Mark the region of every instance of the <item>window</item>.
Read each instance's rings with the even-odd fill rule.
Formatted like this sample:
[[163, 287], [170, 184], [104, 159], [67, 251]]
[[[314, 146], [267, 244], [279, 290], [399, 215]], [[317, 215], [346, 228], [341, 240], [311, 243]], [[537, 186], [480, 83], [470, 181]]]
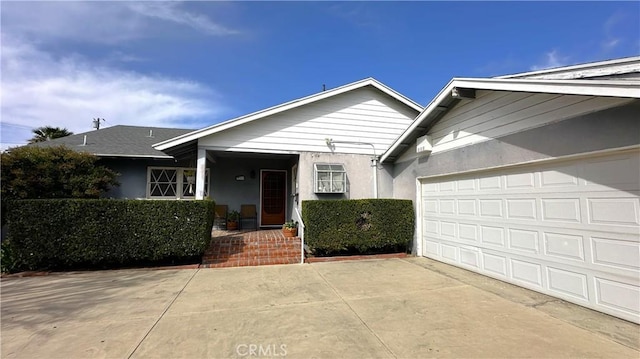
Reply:
[[346, 172], [342, 164], [314, 164], [315, 192], [318, 193], [344, 193], [346, 190]]
[[[196, 186], [196, 168], [190, 168], [154, 167], [149, 167], [147, 181], [147, 198], [158, 199], [194, 199]], [[209, 170], [207, 169], [205, 175], [205, 196], [208, 196], [209, 184]]]

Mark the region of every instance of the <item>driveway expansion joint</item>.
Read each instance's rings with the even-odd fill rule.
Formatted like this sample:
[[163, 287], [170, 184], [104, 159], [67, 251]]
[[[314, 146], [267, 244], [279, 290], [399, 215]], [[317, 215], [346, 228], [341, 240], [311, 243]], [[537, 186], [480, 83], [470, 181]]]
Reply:
[[312, 266], [314, 270], [331, 289], [335, 294], [349, 309], [358, 319], [362, 324], [380, 343], [393, 358], [399, 358], [395, 354], [383, 340], [372, 329], [343, 297], [331, 283], [316, 269]]
[[178, 298], [200, 270], [198, 267], [184, 285], [178, 292], [154, 323], [144, 335], [140, 341], [136, 345], [132, 352], [127, 356], [127, 359], [131, 359], [140, 346], [158, 324], [161, 319], [162, 319]]

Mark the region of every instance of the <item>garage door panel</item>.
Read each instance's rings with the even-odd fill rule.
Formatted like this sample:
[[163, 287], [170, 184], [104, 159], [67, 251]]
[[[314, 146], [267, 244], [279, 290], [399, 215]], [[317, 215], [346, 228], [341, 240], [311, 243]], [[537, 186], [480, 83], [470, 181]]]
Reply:
[[622, 269], [627, 269], [636, 270], [640, 269], [640, 243], [599, 237], [591, 237], [593, 260], [593, 264]]
[[538, 263], [511, 258], [510, 261], [510, 266], [512, 275], [511, 278], [515, 281], [522, 282], [526, 282], [526, 284], [541, 288], [543, 286], [542, 279], [542, 266]]
[[584, 243], [584, 237], [580, 235], [565, 234], [561, 233], [545, 232], [544, 235], [544, 252], [546, 256], [555, 257], [564, 260], [583, 262], [585, 261]]
[[627, 225], [637, 227], [640, 223], [640, 199], [633, 197], [620, 197], [616, 198], [608, 197], [603, 198], [587, 198], [587, 204], [589, 219], [589, 223], [598, 224]]
[[595, 278], [596, 298], [596, 303], [614, 310], [619, 310], [634, 315], [640, 314], [640, 310], [638, 310], [638, 303], [640, 303], [640, 289], [636, 286], [617, 281], [597, 277]]
[[482, 269], [494, 275], [498, 275], [503, 278], [507, 277], [507, 258], [503, 256], [499, 255], [486, 253], [482, 253], [483, 264]]
[[458, 238], [463, 241], [477, 242], [478, 240], [478, 232], [477, 225], [473, 224], [459, 223], [458, 226]]
[[469, 247], [459, 247], [460, 259], [460, 263], [466, 266], [472, 267], [476, 269], [480, 268], [480, 253], [477, 248]]
[[485, 246], [495, 246], [504, 247], [505, 243], [505, 234], [504, 236], [505, 229], [501, 227], [496, 227], [485, 225], [480, 225], [481, 241]]
[[581, 301], [588, 302], [589, 297], [588, 288], [588, 275], [578, 272], [566, 270], [549, 266], [546, 268], [547, 276], [547, 281], [549, 284], [549, 289], [561, 296], [568, 295]]
[[564, 222], [573, 223], [581, 223], [580, 201], [579, 198], [547, 198], [541, 199], [542, 219], [544, 221]]
[[457, 203], [458, 213], [456, 213], [460, 216], [476, 216], [477, 214], [476, 208], [477, 208], [475, 199], [457, 199]]
[[423, 239], [423, 255], [545, 293], [629, 320], [640, 324], [640, 206], [640, 150], [594, 157], [508, 168], [441, 179], [423, 180], [422, 191]]
[[506, 189], [531, 189], [535, 187], [535, 173], [531, 173], [527, 172], [528, 173], [518, 173], [505, 175]]
[[569, 165], [567, 166], [559, 166], [540, 170], [540, 188], [545, 189], [557, 190], [558, 187], [567, 187], [574, 188], [578, 186], [578, 165]]
[[536, 198], [515, 198], [513, 199], [506, 199], [506, 209], [507, 217], [515, 219], [535, 220], [538, 218], [537, 209]]
[[508, 234], [509, 244], [508, 248], [518, 251], [523, 251], [529, 253], [536, 254], [540, 253], [539, 232], [534, 230], [528, 230], [516, 229], [510, 228], [507, 232]]

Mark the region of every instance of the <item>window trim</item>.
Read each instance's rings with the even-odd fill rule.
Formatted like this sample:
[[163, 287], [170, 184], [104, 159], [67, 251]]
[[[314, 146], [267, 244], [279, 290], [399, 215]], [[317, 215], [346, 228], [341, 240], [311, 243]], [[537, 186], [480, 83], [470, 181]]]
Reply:
[[[197, 173], [197, 169], [189, 167], [180, 167], [158, 166], [147, 166], [146, 193], [146, 199], [161, 200], [195, 200], [195, 190], [193, 196], [183, 196], [183, 187], [184, 183], [183, 179], [185, 171], [191, 170]], [[152, 170], [176, 170], [176, 196], [151, 196], [151, 174]], [[210, 183], [210, 175], [209, 170], [207, 167], [205, 177], [205, 196], [208, 195]], [[195, 183], [193, 185], [195, 188]]]
[[[343, 163], [314, 163], [314, 184], [314, 193], [319, 194], [343, 194], [347, 192], [347, 172]], [[319, 180], [318, 176], [319, 172], [322, 173], [329, 173], [330, 179], [329, 178], [330, 187], [330, 191], [319, 191]], [[343, 174], [342, 183], [342, 189], [338, 191], [339, 190], [334, 190], [334, 174]], [[319, 170], [318, 165], [330, 166], [329, 170]], [[331, 168], [331, 166], [340, 166], [343, 170], [335, 170]]]

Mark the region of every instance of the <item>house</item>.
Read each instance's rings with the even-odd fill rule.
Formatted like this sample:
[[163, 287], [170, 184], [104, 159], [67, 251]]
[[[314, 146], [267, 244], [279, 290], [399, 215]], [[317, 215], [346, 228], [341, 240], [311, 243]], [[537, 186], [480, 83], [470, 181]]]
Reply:
[[[392, 197], [392, 166], [380, 166], [376, 160], [408, 126], [423, 108], [419, 105], [372, 78], [360, 81], [302, 98], [156, 143], [153, 147], [177, 159], [188, 159], [197, 161], [196, 186], [196, 199], [204, 198], [208, 192], [217, 203], [229, 205], [229, 209], [238, 209], [243, 203], [256, 205], [259, 227], [281, 226], [288, 219], [300, 220], [300, 205], [303, 200], [343, 198], [347, 199]], [[171, 168], [166, 170], [180, 172], [181, 168]]]
[[421, 106], [374, 79], [368, 78], [246, 115], [199, 130], [193, 130], [127, 126], [115, 126], [38, 143], [34, 146], [66, 145], [76, 150], [90, 152], [100, 157], [102, 163], [120, 173], [121, 186], [106, 193], [107, 197], [145, 199], [199, 199], [210, 197], [220, 204], [226, 204], [230, 210], [239, 209], [242, 204], [256, 205], [259, 227], [281, 226], [286, 220], [294, 219], [300, 221], [301, 200], [318, 199], [393, 197], [392, 166], [381, 166], [377, 159], [405, 129], [422, 110]]
[[[67, 136], [29, 145], [43, 147], [63, 145], [75, 150], [94, 154], [100, 157], [100, 163], [121, 174], [118, 179], [122, 186], [114, 187], [104, 195], [108, 197], [137, 199], [152, 198], [157, 192], [167, 196], [172, 189], [174, 198], [195, 198], [195, 192], [189, 194], [187, 188], [181, 192], [163, 185], [161, 181], [157, 181], [157, 187], [151, 187], [149, 179], [156, 176], [157, 169], [171, 167], [188, 167], [190, 162], [186, 160], [178, 161], [171, 156], [155, 149], [151, 146], [156, 142], [165, 140], [193, 131], [189, 129], [181, 129], [116, 125], [98, 130]], [[168, 182], [169, 178], [163, 180]]]
[[260, 227], [280, 226], [287, 218], [300, 221], [302, 200], [350, 198], [394, 198], [414, 200], [417, 217], [415, 253], [553, 296], [640, 324], [640, 56], [491, 78], [453, 78], [425, 108], [371, 78], [362, 80], [194, 131], [138, 128], [118, 126], [85, 134], [67, 137], [42, 144], [47, 145], [68, 141], [74, 148], [94, 152], [122, 174], [122, 186], [110, 194], [115, 197], [161, 199], [202, 199], [208, 196], [236, 210], [243, 204], [255, 204]]
[[393, 197], [414, 199], [417, 213], [416, 253], [635, 322], [640, 324], [640, 57], [484, 79], [453, 78], [381, 157], [380, 162], [385, 166], [393, 165]]

